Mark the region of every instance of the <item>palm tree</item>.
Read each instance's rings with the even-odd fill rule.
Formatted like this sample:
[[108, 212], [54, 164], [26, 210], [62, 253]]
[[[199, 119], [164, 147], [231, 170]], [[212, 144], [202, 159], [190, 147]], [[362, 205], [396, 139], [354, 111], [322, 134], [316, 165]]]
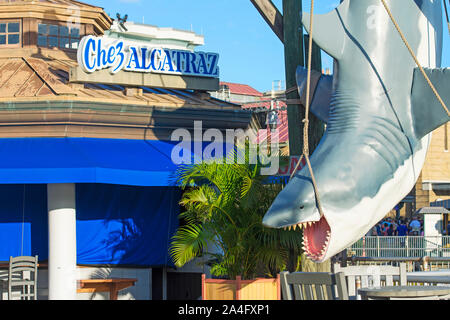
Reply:
[[[216, 276], [225, 276], [233, 279], [239, 274], [245, 279], [249, 279], [259, 276], [273, 276], [281, 270], [285, 270], [287, 265], [293, 261], [298, 269], [302, 242], [300, 230], [286, 231], [266, 228], [262, 224], [262, 219], [275, 198], [282, 188], [282, 184], [268, 184], [263, 181], [268, 177], [260, 175], [260, 165], [250, 165], [247, 161], [230, 164], [224, 161], [223, 164], [213, 162], [182, 166], [177, 172], [178, 181], [185, 191], [179, 203], [187, 210], [181, 214], [182, 225], [173, 237], [170, 249], [170, 254], [176, 266], [180, 267], [198, 257], [203, 257], [211, 267], [211, 273]], [[237, 158], [237, 152], [231, 155]], [[208, 250], [213, 247], [217, 250]]]

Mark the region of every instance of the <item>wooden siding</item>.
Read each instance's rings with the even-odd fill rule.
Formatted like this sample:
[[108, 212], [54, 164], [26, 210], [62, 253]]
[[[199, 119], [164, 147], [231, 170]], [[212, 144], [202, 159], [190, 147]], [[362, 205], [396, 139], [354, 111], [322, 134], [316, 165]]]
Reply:
[[242, 280], [239, 276], [234, 280], [210, 279], [206, 279], [206, 275], [202, 274], [202, 299], [205, 300], [281, 300], [281, 291], [279, 274], [276, 279], [266, 279], [260, 278], [252, 280]]
[[278, 282], [273, 279], [261, 279], [257, 280], [252, 280], [244, 281], [246, 280], [241, 281], [241, 289], [240, 296], [241, 300], [279, 300], [278, 293]]
[[450, 140], [449, 124], [447, 123], [434, 131], [429, 149], [423, 169], [415, 187], [416, 209], [429, 206], [430, 202], [434, 202], [438, 199], [450, 199], [450, 190], [424, 190], [423, 183], [430, 181], [450, 182], [450, 153], [448, 149]]
[[426, 162], [422, 171], [422, 179], [425, 181], [446, 181], [450, 182], [450, 153], [448, 149], [448, 142], [450, 138], [449, 127], [448, 123], [436, 129], [433, 133], [432, 140], [426, 159]]

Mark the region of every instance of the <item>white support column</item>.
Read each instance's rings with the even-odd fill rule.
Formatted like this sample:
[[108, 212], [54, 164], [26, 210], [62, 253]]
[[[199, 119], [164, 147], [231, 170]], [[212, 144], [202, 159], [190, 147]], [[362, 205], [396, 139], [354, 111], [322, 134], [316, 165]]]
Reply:
[[76, 300], [77, 283], [76, 274], [76, 219], [75, 196], [75, 184], [47, 184], [48, 204], [49, 250], [49, 264], [48, 268], [49, 290], [49, 300]]

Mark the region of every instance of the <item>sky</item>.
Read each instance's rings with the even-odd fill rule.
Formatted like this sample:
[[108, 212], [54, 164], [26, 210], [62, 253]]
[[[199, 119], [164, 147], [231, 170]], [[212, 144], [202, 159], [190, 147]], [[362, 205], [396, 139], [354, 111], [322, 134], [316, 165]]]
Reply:
[[[272, 90], [272, 82], [281, 80], [283, 88], [285, 86], [284, 51], [282, 43], [272, 31], [249, 0], [102, 0], [82, 0], [104, 8], [107, 14], [114, 18], [118, 12], [123, 16], [128, 13], [128, 21], [178, 29], [193, 31], [204, 36], [205, 45], [198, 47], [197, 50], [202, 51], [219, 53], [220, 81], [247, 84], [262, 92]], [[328, 12], [338, 5], [339, 0], [315, 0], [315, 13], [322, 14]], [[443, 67], [450, 67], [450, 36], [445, 27], [444, 38]], [[332, 68], [332, 59], [323, 53], [323, 68]], [[310, 12], [310, 0], [303, 0], [304, 11]], [[272, 0], [278, 8], [282, 13], [282, 0]]]

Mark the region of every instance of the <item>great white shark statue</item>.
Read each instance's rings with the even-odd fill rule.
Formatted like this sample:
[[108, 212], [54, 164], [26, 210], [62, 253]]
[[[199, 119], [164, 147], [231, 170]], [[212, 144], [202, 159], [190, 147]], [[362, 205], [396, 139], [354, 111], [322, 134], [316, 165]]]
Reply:
[[[437, 99], [423, 77], [390, 19], [380, 0], [344, 0], [337, 8], [328, 14], [314, 16], [313, 38], [316, 44], [335, 59], [336, 68], [333, 77], [321, 75], [312, 98], [311, 111], [327, 124], [325, 134], [311, 157], [311, 163], [316, 180], [323, 216], [319, 212], [309, 170], [306, 166], [295, 175], [275, 200], [263, 219], [263, 225], [274, 228], [303, 228], [304, 252], [314, 262], [324, 262], [352, 244], [363, 236], [412, 190], [422, 169], [431, 139], [431, 132], [449, 120], [449, 116]], [[447, 106], [450, 104], [450, 69], [437, 69], [441, 64], [443, 28], [442, 0], [391, 0], [387, 3], [415, 54]], [[306, 69], [298, 67], [297, 78], [300, 94], [305, 93]], [[309, 29], [310, 15], [303, 12], [302, 20], [305, 27]]]

